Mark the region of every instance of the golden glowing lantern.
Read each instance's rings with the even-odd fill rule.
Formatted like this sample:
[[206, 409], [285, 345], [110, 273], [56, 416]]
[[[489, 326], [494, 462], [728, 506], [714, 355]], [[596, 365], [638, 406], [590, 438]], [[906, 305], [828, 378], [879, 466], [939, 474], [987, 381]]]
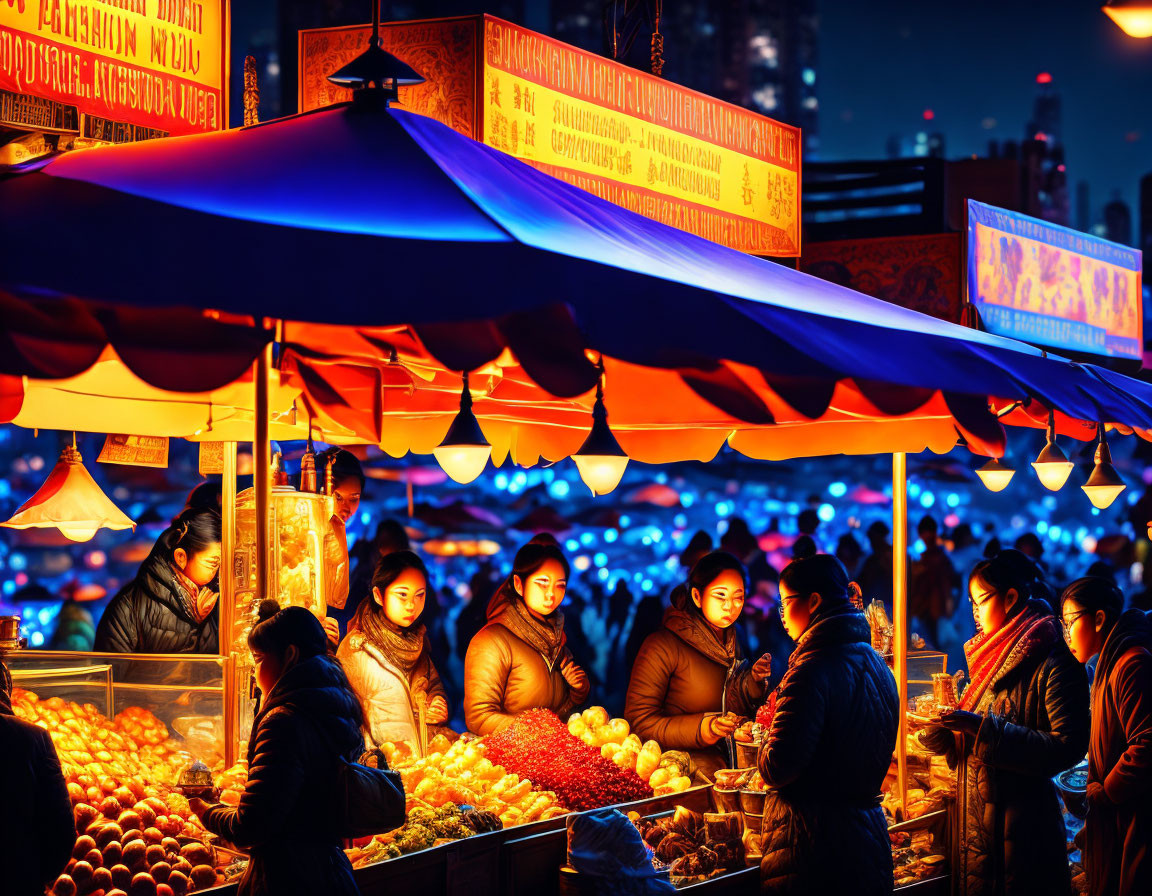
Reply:
[[1015, 470], [1000, 460], [993, 458], [975, 471], [986, 487], [993, 492], [999, 492], [1005, 489], [1014, 475]]
[[472, 400], [468, 385], [468, 376], [466, 371], [463, 375], [463, 384], [459, 410], [440, 445], [433, 450], [433, 454], [447, 475], [455, 481], [462, 484], [470, 483], [482, 473], [489, 459], [492, 449], [484, 434], [472, 409]]
[[1140, 0], [1114, 0], [1102, 7], [1103, 12], [1111, 18], [1118, 27], [1131, 37], [1140, 38], [1147, 38], [1152, 37], [1152, 3]]
[[1126, 487], [1124, 482], [1115, 469], [1111, 461], [1110, 449], [1104, 437], [1104, 427], [1101, 423], [1098, 428], [1099, 441], [1094, 455], [1095, 465], [1089, 478], [1082, 488], [1094, 506], [1100, 509], [1108, 508]]
[[617, 487], [625, 471], [629, 458], [618, 443], [607, 422], [607, 412], [604, 404], [602, 384], [598, 381], [593, 412], [593, 425], [587, 438], [579, 450], [572, 457], [576, 464], [582, 479], [595, 496], [608, 494]]
[[1057, 491], [1063, 487], [1067, 480], [1074, 465], [1055, 441], [1054, 411], [1050, 410], [1049, 415], [1047, 434], [1047, 443], [1037, 458], [1032, 464], [1042, 484], [1051, 491]]
[[100, 528], [120, 530], [136, 527], [134, 521], [121, 512], [103, 492], [83, 465], [79, 451], [72, 445], [64, 448], [57, 463], [41, 487], [3, 526], [18, 529], [55, 527], [68, 539], [78, 542], [89, 541]]

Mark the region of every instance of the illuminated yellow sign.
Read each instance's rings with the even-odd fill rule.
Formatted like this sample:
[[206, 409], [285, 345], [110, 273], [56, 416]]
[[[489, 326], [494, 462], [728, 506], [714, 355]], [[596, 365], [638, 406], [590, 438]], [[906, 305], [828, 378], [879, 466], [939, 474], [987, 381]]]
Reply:
[[0, 88], [77, 106], [82, 113], [174, 134], [210, 131], [226, 127], [228, 0], [0, 0]]
[[[434, 117], [483, 142], [609, 201], [678, 228], [746, 252], [789, 257], [800, 255], [800, 134], [799, 130], [490, 16], [389, 24], [382, 28], [383, 46], [422, 73], [428, 82], [401, 92], [404, 108]], [[343, 28], [300, 32], [300, 107], [302, 112], [347, 97], [324, 82], [327, 75], [363, 50], [367, 28]]]

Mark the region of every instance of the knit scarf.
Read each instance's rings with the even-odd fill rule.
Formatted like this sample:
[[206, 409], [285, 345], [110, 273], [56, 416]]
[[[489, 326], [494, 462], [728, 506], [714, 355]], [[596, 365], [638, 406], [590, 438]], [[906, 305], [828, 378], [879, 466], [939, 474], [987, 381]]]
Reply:
[[199, 614], [197, 604], [197, 597], [202, 587], [198, 585], [173, 564], [169, 562], [168, 566], [173, 575], [174, 580], [177, 587], [173, 589], [181, 600], [185, 610], [189, 617], [197, 623], [203, 622], [206, 617]]
[[350, 632], [360, 631], [411, 683], [412, 675], [424, 650], [426, 637], [426, 626], [414, 625], [404, 629], [390, 621], [378, 604], [374, 604], [374, 597], [370, 595], [365, 598], [349, 626]]
[[995, 633], [979, 633], [964, 646], [969, 668], [970, 682], [959, 702], [959, 709], [975, 712], [993, 685], [1013, 668], [1036, 651], [1051, 649], [1060, 636], [1055, 619], [1035, 604], [1039, 603], [1032, 601]]
[[563, 613], [557, 610], [540, 620], [528, 610], [520, 596], [513, 594], [504, 600], [489, 607], [489, 622], [501, 624], [515, 635], [541, 654], [551, 667], [555, 665], [566, 643]]

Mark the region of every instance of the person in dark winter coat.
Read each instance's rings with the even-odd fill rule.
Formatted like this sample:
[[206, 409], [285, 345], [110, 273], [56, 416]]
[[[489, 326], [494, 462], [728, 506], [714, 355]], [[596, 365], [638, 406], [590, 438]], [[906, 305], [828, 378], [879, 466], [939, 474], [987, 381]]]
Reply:
[[238, 890], [240, 896], [350, 896], [359, 892], [338, 835], [333, 794], [337, 780], [340, 757], [353, 762], [364, 750], [362, 708], [338, 661], [327, 654], [329, 638], [318, 620], [302, 606], [277, 610], [275, 602], [266, 600], [260, 606], [260, 620], [249, 636], [263, 703], [254, 721], [248, 753], [249, 777], [238, 806], [209, 805], [198, 799], [189, 803], [206, 828], [251, 853], [249, 864]]
[[41, 896], [67, 865], [76, 837], [71, 804], [55, 747], [46, 731], [15, 716], [11, 704], [12, 680], [5, 665], [0, 661], [0, 815], [0, 891], [7, 896]]
[[732, 765], [728, 742], [741, 717], [751, 717], [764, 698], [772, 660], [766, 653], [751, 668], [745, 659], [737, 637], [737, 621], [743, 613], [746, 580], [744, 566], [728, 552], [716, 551], [706, 554], [692, 568], [685, 588], [674, 591], [673, 605], [665, 614], [661, 627], [644, 641], [633, 667], [627, 693], [625, 717], [641, 740], [656, 740], [662, 748], [689, 752], [699, 776], [711, 781], [717, 769]]
[[117, 653], [184, 653], [213, 654], [218, 652], [218, 589], [217, 578], [220, 560], [221, 520], [215, 511], [200, 508], [184, 510], [161, 536], [131, 583], [119, 592], [105, 609], [96, 631], [95, 651]]
[[1062, 615], [1065, 637], [1075, 658], [1084, 664], [1099, 654], [1091, 699], [1092, 718], [1087, 793], [1089, 808], [1085, 826], [1084, 864], [1090, 896], [1135, 896], [1152, 893], [1152, 744], [1152, 623], [1138, 608], [1123, 612], [1123, 594], [1112, 580], [1087, 576], [1072, 583], [1062, 594]]
[[870, 629], [863, 615], [852, 603], [853, 590], [842, 563], [830, 554], [793, 561], [780, 575], [781, 612], [786, 630], [797, 643], [773, 699], [774, 709], [767, 740], [759, 753], [759, 771], [769, 789], [765, 804], [762, 832], [761, 891], [770, 894], [849, 893], [867, 896], [893, 892], [892, 854], [879, 794], [893, 754], [898, 728], [898, 693], [893, 675], [870, 644]]
[[1044, 601], [1029, 599], [1038, 573], [1034, 564], [1017, 550], [1007, 550], [975, 566], [969, 588], [979, 633], [965, 645], [970, 681], [956, 711], [943, 715], [940, 725], [931, 727], [919, 736], [930, 750], [943, 755], [957, 774], [957, 793], [952, 826], [952, 877], [954, 893], [976, 896], [999, 894], [1058, 896], [1071, 890], [1064, 823], [1052, 777], [1080, 761], [1087, 750], [1089, 735], [1088, 688], [1086, 676], [1061, 637], [1059, 624]]

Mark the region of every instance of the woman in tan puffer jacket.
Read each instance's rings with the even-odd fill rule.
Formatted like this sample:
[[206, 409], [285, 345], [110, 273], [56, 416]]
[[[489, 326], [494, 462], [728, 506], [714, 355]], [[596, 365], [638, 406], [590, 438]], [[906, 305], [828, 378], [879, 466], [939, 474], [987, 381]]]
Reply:
[[570, 567], [557, 545], [529, 542], [516, 553], [512, 575], [497, 591], [488, 607], [488, 622], [470, 642], [465, 659], [465, 718], [469, 731], [482, 735], [498, 732], [509, 725], [517, 715], [531, 708], [548, 708], [563, 718], [587, 698], [590, 686], [585, 672], [578, 666], [566, 644], [563, 615], [558, 609], [564, 597]]
[[625, 717], [639, 738], [656, 740], [662, 748], [688, 751], [702, 775], [710, 780], [715, 770], [730, 765], [725, 743], [736, 727], [735, 716], [752, 716], [763, 701], [771, 671], [771, 659], [766, 653], [751, 668], [741, 655], [735, 625], [743, 609], [746, 579], [745, 569], [733, 555], [717, 550], [706, 555], [694, 565], [685, 589], [678, 589], [659, 629], [645, 640], [634, 664], [627, 694]]

